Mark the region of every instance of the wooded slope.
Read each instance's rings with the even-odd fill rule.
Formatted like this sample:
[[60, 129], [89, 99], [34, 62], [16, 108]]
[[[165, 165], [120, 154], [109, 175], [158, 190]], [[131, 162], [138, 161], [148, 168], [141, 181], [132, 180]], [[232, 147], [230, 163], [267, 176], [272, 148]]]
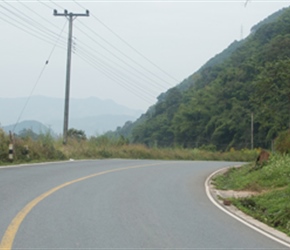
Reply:
[[223, 150], [231, 147], [238, 148], [249, 148], [251, 144], [251, 116], [253, 112], [254, 122], [254, 147], [269, 148], [272, 140], [276, 137], [279, 132], [289, 128], [290, 120], [290, 8], [279, 11], [253, 27], [251, 35], [242, 41], [233, 43], [222, 53], [213, 58], [197, 72], [192, 75], [179, 85], [160, 95], [157, 103], [134, 123], [126, 123], [124, 127], [117, 130], [115, 134], [129, 137], [132, 142], [145, 144], [149, 146], [155, 146], [168, 147], [172, 146], [191, 147], [209, 147]]

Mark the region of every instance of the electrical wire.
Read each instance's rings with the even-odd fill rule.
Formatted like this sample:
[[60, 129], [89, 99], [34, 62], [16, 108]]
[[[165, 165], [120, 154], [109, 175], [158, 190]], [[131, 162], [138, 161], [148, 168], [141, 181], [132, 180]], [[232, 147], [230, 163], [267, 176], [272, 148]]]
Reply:
[[18, 9], [10, 5], [6, 0], [1, 0], [4, 1], [6, 5], [7, 5], [15, 11], [13, 11], [10, 9], [2, 5], [0, 6], [4, 9], [10, 13], [17, 18], [26, 23], [30, 25], [30, 28], [33, 28], [37, 30], [43, 34], [41, 35], [46, 35], [47, 37], [47, 33], [50, 33], [57, 38], [58, 36], [58, 34], [52, 31], [43, 25], [39, 22], [37, 22], [29, 16], [22, 12]]
[[[97, 63], [93, 55], [92, 59], [91, 54], [88, 50], [82, 48], [78, 45], [79, 50], [76, 54], [88, 63], [89, 61], [91, 66], [93, 65], [95, 69], [102, 67], [103, 71], [102, 73], [108, 76], [116, 82], [124, 87], [129, 91], [139, 96], [144, 99], [144, 96], [147, 96], [147, 102], [153, 96], [152, 89], [149, 91], [147, 85], [146, 88], [142, 87], [140, 83], [140, 78], [141, 78], [138, 74], [144, 74], [140, 70], [137, 75], [136, 73], [129, 72], [129, 76], [115, 69], [110, 69], [111, 67], [105, 64], [103, 60], [97, 59], [102, 62], [98, 62], [98, 68], [95, 66]], [[23, 13], [19, 10], [15, 10], [22, 15], [18, 17], [21, 21], [15, 19], [2, 12], [4, 16], [14, 21], [12, 22], [5, 19], [5, 21], [29, 34], [34, 36], [46, 42], [49, 42], [53, 39], [52, 36], [55, 36], [55, 32], [50, 30], [49, 34], [45, 33], [45, 36], [43, 36], [43, 29], [47, 29], [42, 25], [34, 25], [39, 22]], [[17, 16], [15, 11], [14, 11], [5, 7], [3, 8], [14, 16]], [[57, 27], [49, 21], [47, 21], [43, 16], [37, 15], [39, 17], [43, 20], [55, 27]], [[52, 8], [43, 2], [38, 0], [38, 2], [50, 9]], [[27, 9], [35, 14], [35, 12], [28, 7], [21, 3]], [[90, 47], [80, 41], [81, 44], [84, 44], [84, 47], [89, 48], [90, 51], [92, 51]], [[50, 0], [50, 2], [63, 9], [59, 4], [57, 4]], [[133, 75], [137, 77], [137, 81], [132, 80]], [[125, 71], [125, 69], [123, 66], [119, 65], [118, 67]], [[114, 61], [107, 58], [111, 63], [116, 64]], [[152, 85], [152, 79], [149, 80], [149, 84]], [[143, 75], [143, 78], [148, 78], [146, 75]], [[125, 64], [127, 63], [124, 60], [120, 58]], [[58, 41], [62, 38], [58, 37]], [[60, 40], [57, 46], [59, 47]], [[3, 21], [2, 15], [0, 17]], [[129, 66], [128, 62], [126, 66]], [[139, 85], [136, 84], [138, 81]], [[43, 74], [41, 72], [40, 76]], [[104, 67], [106, 70], [105, 72]], [[158, 84], [155, 85], [158, 86]]]
[[64, 8], [60, 5], [56, 3], [51, 0], [47, 0], [50, 2], [57, 6], [57, 7], [62, 9], [65, 10], [65, 8]]
[[[0, 11], [0, 19], [19, 29], [28, 34], [37, 38], [38, 39], [39, 39], [47, 43], [52, 44], [53, 44], [52, 41], [48, 41], [53, 39], [49, 38], [46, 39], [39, 35], [35, 34], [34, 33], [30, 31], [29, 27], [26, 27], [27, 26], [21, 23], [19, 24], [24, 26], [25, 28], [22, 27], [17, 24], [14, 23], [4, 18], [3, 15], [6, 16], [7, 16], [6, 14]], [[65, 49], [65, 47], [61, 47], [60, 45], [57, 46], [63, 49]], [[11, 19], [10, 16], [9, 18]], [[13, 21], [13, 18], [12, 19]], [[50, 40], [47, 40], [48, 39]]]
[[[29, 24], [24, 20], [22, 20], [23, 22], [20, 21], [12, 17], [1, 11], [0, 10], [1, 16], [0, 14], [0, 19], [1, 19], [19, 29], [41, 40], [51, 44], [54, 44], [55, 39], [48, 35], [45, 31], [39, 30]], [[8, 9], [1, 5], [0, 5], [1, 8]], [[7, 20], [7, 18], [9, 19], [11, 20]], [[64, 41], [62, 44], [64, 45]]]
[[[156, 64], [143, 54], [135, 48], [119, 35], [109, 27], [92, 13], [91, 16], [107, 29], [115, 36], [130, 48], [140, 56], [142, 57], [148, 62], [154, 66], [166, 75], [172, 79], [177, 82], [181, 82], [178, 80], [170, 74], [164, 70]], [[75, 0], [73, 0], [77, 5], [84, 9], [85, 9], [82, 5]]]
[[[99, 63], [98, 62], [98, 67], [94, 66], [94, 69], [99, 69], [99, 66], [103, 68], [102, 72], [100, 69], [99, 71], [107, 77], [110, 75], [110, 76], [115, 75], [114, 82], [123, 86], [127, 86], [126, 90], [130, 90], [130, 92], [135, 91], [139, 91], [135, 89], [141, 88], [142, 90], [142, 95], [143, 97], [146, 92], [148, 96], [149, 95], [153, 96], [152, 94], [152, 90], [149, 91], [148, 88], [143, 88], [138, 85], [136, 85], [136, 82], [140, 83], [140, 76], [135, 75], [136, 77], [138, 77], [136, 81], [132, 81], [132, 79], [131, 79], [123, 73], [117, 73], [116, 69], [112, 70], [110, 66], [104, 66], [107, 64], [103, 62]], [[92, 51], [93, 51], [100, 55], [100, 52], [98, 52], [94, 49], [86, 44], [82, 43], [84, 42], [79, 42], [85, 47], [89, 48], [90, 52], [83, 48], [77, 53], [81, 59], [87, 63], [88, 63], [88, 57], [92, 60], [95, 65], [97, 63], [95, 59], [92, 59]], [[101, 57], [105, 57], [106, 59], [107, 60], [116, 65], [116, 64], [120, 65], [117, 67], [120, 67], [126, 71], [129, 71], [125, 69], [124, 68], [124, 67], [119, 64], [114, 62], [110, 59], [102, 54], [101, 53]], [[112, 55], [115, 56], [108, 49], [100, 44], [99, 44], [104, 50], [108, 52]], [[132, 68], [132, 66], [122, 59], [123, 58], [118, 57], [123, 63]], [[52, 3], [55, 5], [59, 8], [64, 9], [63, 7], [50, 0], [48, 1]], [[74, 28], [78, 29], [82, 33], [86, 34], [80, 29], [75, 25], [74, 24]], [[146, 75], [145, 74], [139, 71], [139, 75], [141, 73], [146, 79]], [[132, 84], [130, 87], [127, 82], [131, 82]], [[46, 4], [45, 4], [46, 8], [51, 8]], [[92, 66], [92, 61], [90, 61], [90, 65]], [[104, 72], [104, 68], [106, 68], [106, 73]], [[120, 79], [122, 79], [122, 84], [120, 83]], [[80, 44], [77, 48], [81, 48]], [[131, 71], [130, 75], [134, 75]], [[100, 61], [101, 60], [98, 56], [98, 60]], [[91, 36], [90, 38], [94, 40]], [[112, 80], [112, 77], [109, 78]], [[150, 78], [150, 82], [152, 81]], [[164, 89], [163, 87], [162, 90]]]
[[166, 87], [161, 87], [155, 80], [144, 73], [138, 69], [134, 67], [120, 57], [115, 54], [111, 51], [99, 43], [94, 39], [83, 31], [76, 26], [78, 25], [75, 25], [75, 28], [79, 30], [80, 32], [84, 34], [89, 38], [96, 43], [106, 51], [114, 57], [126, 65], [139, 74], [144, 78], [146, 78], [150, 83], [154, 83], [155, 85], [156, 86], [163, 90]]
[[126, 81], [123, 80], [118, 78], [118, 77], [105, 71], [99, 67], [98, 68], [95, 64], [95, 62], [92, 62], [88, 59], [81, 55], [78, 55], [79, 57], [90, 65], [98, 71], [99, 71], [103, 74], [108, 78], [112, 80], [120, 85], [130, 92], [136, 96], [137, 96], [144, 101], [149, 104], [153, 103], [152, 102], [150, 97], [149, 99], [148, 96], [144, 95], [144, 93], [137, 92], [136, 90], [132, 90], [132, 87], [127, 84]]
[[97, 70], [99, 68], [105, 69], [104, 70], [111, 75], [115, 75], [118, 79], [122, 78], [124, 81], [133, 83], [131, 84], [132, 89], [140, 90], [142, 94], [143, 92], [147, 93], [149, 96], [153, 97], [152, 91], [147, 90], [149, 89], [143, 88], [142, 87], [142, 86], [134, 84], [137, 81], [134, 81], [131, 77], [127, 75], [122, 71], [113, 68], [101, 59], [100, 58], [96, 58], [91, 52], [79, 46], [76, 52], [76, 55], [79, 55], [84, 57], [89, 58], [89, 60], [98, 66]]
[[[80, 20], [77, 22], [79, 23], [84, 27], [103, 41], [108, 45], [119, 53], [124, 57], [128, 59], [132, 62], [137, 65], [148, 73], [162, 81], [166, 83], [167, 84], [162, 86], [160, 82], [158, 82], [144, 73], [139, 70], [135, 67], [132, 66], [123, 59], [118, 56], [110, 50], [98, 42], [93, 38], [88, 33], [83, 31], [83, 29], [77, 27], [77, 25], [74, 25], [75, 28], [79, 30], [79, 31], [97, 44], [103, 49], [105, 50], [114, 57], [126, 64], [126, 65], [130, 67], [135, 71], [142, 75], [142, 76], [146, 78], [157, 86], [159, 85], [162, 90], [168, 86], [168, 81], [165, 80], [160, 77], [156, 74], [147, 69], [142, 65], [135, 60], [130, 57], [123, 52], [108, 41], [99, 35], [93, 30], [86, 25]], [[50, 2], [55, 4], [58, 8], [64, 9], [63, 7], [51, 0], [49, 0]]]
[[[37, 13], [37, 12], [30, 8], [22, 2], [20, 1], [22, 0], [18, 0], [16, 1], [20, 3], [20, 4], [31, 12], [35, 15], [42, 19], [43, 20], [47, 23], [56, 28], [59, 29], [59, 27], [50, 21], [49, 21], [41, 15]], [[51, 9], [51, 8], [42, 2], [38, 1], [43, 4], [50, 9]], [[68, 33], [64, 31], [63, 33], [66, 34]]]
[[[149, 80], [149, 84], [154, 84], [159, 87], [162, 91], [168, 87], [169, 82], [165, 80], [158, 75], [149, 70], [132, 58], [127, 55], [115, 46], [105, 39], [98, 34], [81, 21], [80, 20], [77, 22], [84, 26], [90, 32], [84, 32], [83, 29], [79, 28], [75, 24], [75, 28], [77, 29], [86, 36], [96, 43], [103, 49], [113, 56], [114, 57], [121, 61], [143, 76]], [[108, 49], [93, 38], [89, 34], [89, 33], [93, 33], [95, 35], [104, 42], [123, 56], [132, 62], [143, 70], [147, 72], [147, 74], [144, 73], [139, 70], [128, 63], [123, 59], [118, 56], [109, 49]], [[64, 9], [61, 5], [58, 4], [54, 1], [50, 0], [48, 0], [59, 8]], [[148, 76], [148, 73], [152, 76], [158, 79], [159, 79], [159, 82]], [[166, 85], [162, 85], [161, 81], [166, 83]], [[85, 9], [82, 5], [81, 8]], [[90, 13], [90, 16], [92, 16], [92, 13]]]
[[[113, 70], [114, 65], [121, 69], [122, 71], [127, 72], [130, 76], [127, 75], [128, 79], [135, 76], [138, 82], [140, 83], [140, 76], [134, 72], [130, 71], [122, 65], [118, 64], [120, 63], [115, 62], [95, 49], [89, 46], [85, 46], [88, 47], [90, 50], [90, 52], [86, 49], [81, 46], [83, 45], [77, 45], [78, 50], [80, 47], [81, 51], [85, 51], [86, 54], [88, 54], [95, 59], [98, 58], [97, 60], [101, 62], [104, 65], [108, 65], [107, 67], [112, 69], [112, 71], [119, 71], [119, 70], [115, 68]], [[99, 55], [99, 57], [93, 55], [92, 51]], [[112, 63], [109, 65], [107, 64]], [[102, 58], [104, 59], [101, 59]]]
[[66, 25], [67, 21], [66, 21], [62, 29], [60, 34], [55, 43], [48, 57], [48, 58], [45, 63], [41, 70], [39, 75], [27, 99], [21, 111], [15, 124], [13, 128], [12, 132], [13, 134], [15, 130], [26, 108], [33, 93], [41, 78], [47, 65], [48, 65], [50, 59], [58, 43], [64, 29]]
[[[92, 29], [90, 28], [86, 25], [81, 22], [83, 21], [79, 21], [79, 23], [89, 30], [91, 32], [97, 36], [103, 41], [118, 52], [123, 56], [135, 64], [148, 73], [152, 76], [155, 77], [161, 81], [166, 83], [166, 85], [163, 85], [159, 82], [157, 82], [148, 76], [146, 76], [143, 72], [142, 74], [152, 81], [163, 87], [167, 87], [168, 83], [169, 82], [163, 79], [159, 76], [146, 68], [138, 62], [132, 58], [127, 55], [119, 49], [103, 38], [99, 35]], [[112, 52], [110, 50], [106, 50], [114, 56], [116, 57], [116, 55]], [[84, 34], [88, 36], [87, 33], [86, 33], [81, 30]], [[94, 41], [96, 42], [95, 38]], [[98, 43], [99, 45], [101, 44], [99, 43]], [[124, 61], [123, 59], [122, 61]]]
[[135, 89], [133, 84], [133, 86], [128, 84], [128, 80], [123, 78], [124, 77], [120, 76], [114, 72], [111, 71], [106, 68], [105, 68], [95, 60], [91, 58], [87, 55], [84, 56], [83, 54], [78, 54], [76, 55], [89, 64], [98, 71], [99, 71], [104, 75], [118, 84], [125, 88], [130, 92], [137, 96], [138, 96], [145, 101], [147, 101], [149, 104], [150, 97], [154, 97], [152, 94], [146, 91], [142, 91], [142, 89], [140, 88]]
[[[118, 81], [118, 83], [121, 79], [123, 83], [129, 87], [130, 87], [132, 93], [133, 88], [136, 92], [140, 92], [143, 95], [145, 95], [156, 98], [155, 97], [151, 91], [138, 85], [134, 85], [134, 80], [130, 79], [130, 77], [119, 71], [115, 69], [114, 71], [110, 66], [107, 66], [104, 62], [100, 62], [94, 57], [88, 52], [87, 52], [84, 50], [82, 50], [82, 54], [80, 54], [81, 57], [84, 57], [91, 61], [93, 64], [97, 65], [97, 67], [93, 67], [98, 70], [100, 69], [102, 73], [106, 72], [106, 76], [111, 75], [115, 76], [115, 80], [116, 78]], [[128, 85], [129, 82], [133, 83], [131, 84], [133, 85]], [[79, 55], [77, 52], [76, 54]]]
[[[46, 7], [51, 10], [52, 8], [47, 4], [43, 1], [37, 0], [37, 1]], [[47, 2], [47, 1], [46, 0], [46, 2]]]
[[[91, 51], [94, 51], [98, 53], [99, 54], [96, 50], [85, 44], [83, 45], [91, 50], [87, 51], [84, 47], [83, 49], [79, 44], [78, 47], [78, 52], [76, 52], [76, 56], [77, 55], [83, 60], [88, 63], [95, 69], [99, 71], [107, 77], [121, 85], [125, 88], [130, 92], [139, 97], [148, 103], [152, 103], [148, 100], [150, 100], [149, 96], [155, 98], [155, 97], [152, 93], [145, 89], [137, 85], [129, 85], [128, 82], [133, 82], [130, 78], [117, 70], [116, 69], [112, 70], [110, 66], [106, 66], [106, 64], [101, 60], [103, 62], [97, 62], [96, 58], [92, 55]], [[58, 8], [64, 9], [63, 7], [50, 0], [50, 2], [55, 4]], [[85, 34], [81, 29], [79, 29], [81, 32]], [[113, 61], [108, 58], [106, 59], [108, 60]], [[103, 48], [108, 51], [104, 46]], [[106, 57], [103, 54], [102, 57]], [[78, 29], [75, 25], [74, 27]], [[100, 57], [98, 60], [100, 61]], [[121, 66], [119, 65], [119, 67], [123, 67]]]
[[244, 7], [247, 7], [247, 5], [250, 1], [251, 0], [246, 0], [244, 4]]

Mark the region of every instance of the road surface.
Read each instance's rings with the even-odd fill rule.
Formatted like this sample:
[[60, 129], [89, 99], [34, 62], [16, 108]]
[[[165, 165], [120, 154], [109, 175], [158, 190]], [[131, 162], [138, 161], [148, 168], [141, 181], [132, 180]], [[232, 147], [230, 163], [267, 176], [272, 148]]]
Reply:
[[238, 164], [231, 162], [172, 161], [135, 160], [97, 160], [93, 161], [77, 161], [61, 163], [30, 165], [13, 168], [0, 168], [0, 249], [136, 249], [287, 249], [286, 247], [262, 235], [232, 218], [215, 207], [206, 196], [204, 185], [206, 178], [214, 171], [220, 168]]

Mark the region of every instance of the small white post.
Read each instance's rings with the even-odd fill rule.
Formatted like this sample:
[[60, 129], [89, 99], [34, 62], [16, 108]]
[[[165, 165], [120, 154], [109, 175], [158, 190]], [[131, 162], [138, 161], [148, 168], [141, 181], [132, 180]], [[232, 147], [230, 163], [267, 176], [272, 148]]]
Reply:
[[13, 145], [11, 142], [9, 145], [9, 160], [13, 161]]

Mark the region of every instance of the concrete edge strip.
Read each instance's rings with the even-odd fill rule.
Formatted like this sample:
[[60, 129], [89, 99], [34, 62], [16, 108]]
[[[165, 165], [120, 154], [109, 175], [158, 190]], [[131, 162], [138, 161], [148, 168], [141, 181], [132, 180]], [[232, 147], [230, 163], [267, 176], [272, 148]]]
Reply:
[[[230, 211], [217, 202], [215, 198], [212, 195], [210, 182], [213, 177], [218, 174], [228, 169], [228, 167], [221, 169], [214, 172], [209, 176], [207, 178], [205, 182], [205, 187], [206, 193], [209, 199], [214, 205], [227, 214], [247, 226], [254, 230], [271, 239], [285, 246], [290, 248], [290, 241], [289, 243], [285, 241], [278, 236], [274, 235], [269, 232], [267, 232], [256, 225], [249, 222], [243, 218], [250, 217], [239, 210], [239, 213], [244, 215], [243, 217], [239, 216], [232, 211]], [[264, 225], [262, 222], [254, 220], [251, 216], [252, 221], [253, 220]]]

